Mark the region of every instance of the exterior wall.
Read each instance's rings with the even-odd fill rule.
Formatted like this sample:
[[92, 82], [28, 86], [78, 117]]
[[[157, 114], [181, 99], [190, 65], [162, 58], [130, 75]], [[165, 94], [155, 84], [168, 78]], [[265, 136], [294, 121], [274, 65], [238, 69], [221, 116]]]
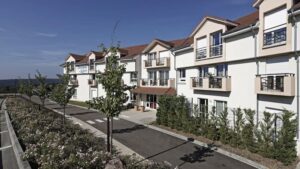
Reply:
[[194, 66], [195, 55], [194, 55], [193, 51], [190, 50], [186, 52], [180, 52], [176, 54], [175, 58], [176, 62], [175, 60], [175, 65], [176, 69], [181, 68]]
[[226, 61], [231, 61], [245, 59], [254, 58], [255, 56], [255, 39], [252, 32], [248, 32], [241, 35], [236, 36], [229, 38], [226, 39], [224, 44], [226, 51], [225, 53]]
[[264, 56], [278, 54], [279, 52], [283, 53], [292, 51], [292, 24], [288, 22], [288, 15], [286, 16], [287, 22], [287, 36], [286, 43], [287, 44], [274, 47], [272, 47], [264, 48], [263, 44], [264, 26], [265, 25], [264, 20], [264, 14], [275, 9], [281, 7], [285, 5], [287, 9], [287, 10], [291, 8], [293, 3], [292, 0], [282, 0], [278, 1], [266, 0], [262, 2], [262, 3], [259, 7], [259, 18], [260, 22], [259, 31], [259, 56]]
[[88, 84], [88, 79], [91, 77], [87, 74], [80, 74], [82, 75], [77, 75], [78, 83], [78, 87], [76, 87], [77, 93], [77, 98], [72, 98], [72, 100], [81, 101], [86, 101], [90, 99], [90, 88]]
[[297, 41], [298, 39], [297, 46], [297, 50], [300, 50], [300, 41], [299, 43], [300, 35], [300, 16], [299, 16], [295, 19], [297, 19], [296, 26], [297, 24], [296, 28], [297, 26], [296, 32], [297, 30]]
[[[215, 32], [220, 31], [224, 32], [227, 30], [226, 26], [222, 24], [215, 21], [211, 21], [209, 18], [202, 26], [194, 36], [194, 42], [196, 42], [198, 41], [196, 40], [205, 37], [206, 37], [207, 41], [207, 57], [198, 61], [195, 60], [195, 57], [194, 58], [195, 64], [198, 65], [210, 64], [219, 62], [224, 61], [224, 57], [209, 57], [210, 55], [210, 43], [211, 45], [210, 38], [210, 34]], [[194, 44], [194, 50], [198, 49], [197, 48], [197, 44], [195, 43]], [[194, 56], [197, 56], [196, 55], [196, 51], [194, 51]]]

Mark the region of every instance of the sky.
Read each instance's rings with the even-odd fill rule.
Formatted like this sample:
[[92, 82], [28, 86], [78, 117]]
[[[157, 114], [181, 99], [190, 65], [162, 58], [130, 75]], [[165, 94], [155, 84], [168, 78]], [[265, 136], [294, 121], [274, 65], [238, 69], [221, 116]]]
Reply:
[[[217, 16], [228, 19], [234, 20], [255, 10], [252, 6], [253, 0], [147, 0], [0, 0], [0, 79], [5, 79], [24, 78], [29, 74], [33, 75], [38, 70], [49, 78], [55, 78], [57, 73], [62, 73], [62, 69], [59, 65], [63, 63], [65, 58], [71, 53], [85, 54], [92, 50], [99, 51], [98, 46], [102, 43], [109, 47], [112, 42], [120, 42], [121, 47], [143, 44], [146, 44], [157, 38], [165, 40], [170, 40], [184, 38], [188, 36], [202, 19], [205, 16]], [[115, 31], [113, 31], [116, 24], [118, 25]]]

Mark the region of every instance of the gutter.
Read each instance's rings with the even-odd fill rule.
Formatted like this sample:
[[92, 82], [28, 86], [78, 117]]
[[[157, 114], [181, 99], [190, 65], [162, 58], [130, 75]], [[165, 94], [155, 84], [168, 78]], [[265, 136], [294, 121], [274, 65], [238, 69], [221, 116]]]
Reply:
[[[256, 58], [257, 58], [257, 54], [258, 56], [257, 51], [258, 51], [257, 48], [257, 36], [255, 32], [255, 28], [256, 29], [258, 28], [258, 24], [254, 24], [256, 25], [251, 25], [251, 31], [253, 35], [254, 41], [254, 58]], [[256, 114], [257, 112], [256, 118], [256, 122], [257, 120], [256, 125], [260, 124], [259, 123], [259, 96], [260, 95], [256, 94]], [[259, 61], [257, 59], [255, 59], [256, 61], [256, 73], [258, 76], [259, 72]]]
[[176, 53], [188, 50], [193, 49], [193, 47], [191, 46], [187, 46], [189, 47], [181, 48], [183, 49], [173, 50], [172, 53], [174, 56], [175, 58], [176, 54]]
[[226, 35], [223, 35], [223, 37], [224, 39], [239, 35], [247, 32], [252, 31], [255, 29], [258, 29], [258, 24], [256, 23], [257, 24], [253, 24], [246, 28], [238, 31], [236, 32], [230, 33]]
[[299, 64], [299, 51], [297, 51], [297, 45], [298, 47], [297, 40], [297, 35], [298, 37], [297, 28], [298, 30], [297, 23], [296, 25], [297, 20], [295, 16], [299, 14], [300, 14], [300, 10], [294, 11], [294, 9], [293, 8], [290, 12], [289, 10], [288, 16], [291, 17], [291, 18], [294, 23], [294, 47], [296, 63], [296, 67], [297, 73], [296, 71], [297, 85], [297, 92], [296, 96], [297, 102], [297, 117], [296, 115], [297, 121], [297, 140], [299, 141], [300, 136], [299, 135], [299, 122], [300, 118], [299, 117], [300, 111], [300, 107], [299, 103], [300, 101], [299, 94], [300, 86], [299, 84], [300, 80], [299, 69], [300, 71]]

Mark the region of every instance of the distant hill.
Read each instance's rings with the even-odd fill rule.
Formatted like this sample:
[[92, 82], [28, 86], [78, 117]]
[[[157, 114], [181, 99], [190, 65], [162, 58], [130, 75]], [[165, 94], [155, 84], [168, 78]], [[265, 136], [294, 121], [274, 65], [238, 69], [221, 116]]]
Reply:
[[[17, 82], [21, 79], [8, 79], [4, 80], [0, 80], [0, 87], [5, 87], [10, 86], [8, 87], [13, 87], [19, 83]], [[47, 79], [47, 83], [50, 84], [55, 84], [59, 82], [59, 80], [57, 79]], [[37, 81], [34, 79], [32, 79], [33, 83], [36, 84], [37, 84]], [[22, 79], [20, 80], [25, 80], [25, 81], [28, 79]]]

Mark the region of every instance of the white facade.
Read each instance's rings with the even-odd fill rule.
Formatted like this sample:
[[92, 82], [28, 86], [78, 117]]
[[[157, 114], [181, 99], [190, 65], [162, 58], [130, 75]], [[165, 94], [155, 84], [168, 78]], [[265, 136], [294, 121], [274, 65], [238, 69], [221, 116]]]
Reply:
[[[264, 0], [256, 7], [259, 12], [248, 15], [240, 20], [233, 21], [212, 17], [205, 17], [188, 38], [193, 40], [183, 45], [184, 40], [178, 41], [164, 41], [157, 39], [153, 41], [131, 59], [120, 61], [120, 64], [126, 64], [126, 72], [123, 77], [124, 84], [132, 86], [138, 86], [136, 90], [134, 100], [129, 99], [127, 103], [135, 101], [136, 105], [150, 109], [155, 109], [159, 106], [157, 103], [160, 96], [165, 94], [172, 89], [176, 94], [185, 96], [192, 104], [200, 106], [205, 105], [210, 111], [214, 106], [219, 112], [227, 107], [229, 111], [229, 117], [232, 118], [232, 110], [236, 108], [245, 108], [255, 110], [256, 114], [256, 122], [261, 121], [263, 112], [281, 113], [285, 108], [299, 114], [299, 79], [300, 69], [297, 60], [300, 54], [300, 22], [299, 9], [291, 13], [293, 5], [292, 0], [284, 0], [276, 1]], [[87, 82], [91, 74], [88, 64], [84, 66], [78, 64], [75, 69], [78, 81], [77, 96], [74, 100], [86, 101], [96, 96], [104, 96], [105, 92], [101, 85], [92, 88]], [[103, 72], [105, 68], [105, 59], [96, 64], [96, 71]], [[69, 57], [66, 62], [77, 62], [74, 57]], [[300, 151], [300, 133], [298, 133], [298, 146]], [[128, 92], [128, 96], [132, 96], [132, 93]]]

